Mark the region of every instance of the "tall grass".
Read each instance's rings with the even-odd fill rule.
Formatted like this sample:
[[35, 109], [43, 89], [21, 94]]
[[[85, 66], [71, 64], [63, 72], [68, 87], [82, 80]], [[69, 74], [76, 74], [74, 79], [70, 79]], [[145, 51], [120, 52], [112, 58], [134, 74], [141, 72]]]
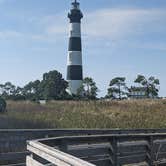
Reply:
[[29, 102], [18, 102], [8, 101], [7, 108], [8, 112], [4, 114], [0, 114], [0, 128], [48, 128], [119, 128], [123, 129], [128, 128], [166, 128], [166, 100], [133, 100], [131, 101], [51, 101], [44, 105], [40, 105], [35, 103]]

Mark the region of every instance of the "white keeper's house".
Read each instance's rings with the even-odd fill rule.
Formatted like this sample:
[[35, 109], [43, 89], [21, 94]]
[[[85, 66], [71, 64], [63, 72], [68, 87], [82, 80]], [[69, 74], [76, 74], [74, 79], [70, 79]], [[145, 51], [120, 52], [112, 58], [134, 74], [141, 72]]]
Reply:
[[144, 87], [137, 87], [131, 86], [133, 87], [129, 88], [129, 98], [134, 99], [143, 99], [147, 98], [146, 92], [146, 88]]

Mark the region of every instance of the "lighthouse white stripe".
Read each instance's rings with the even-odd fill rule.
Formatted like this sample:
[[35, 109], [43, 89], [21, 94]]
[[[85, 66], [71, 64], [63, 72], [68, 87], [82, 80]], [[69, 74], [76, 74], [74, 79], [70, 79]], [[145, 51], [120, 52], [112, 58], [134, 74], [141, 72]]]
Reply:
[[81, 27], [80, 23], [70, 23], [70, 32], [69, 36], [72, 37], [81, 37]]
[[72, 93], [73, 94], [77, 94], [78, 89], [80, 88], [82, 84], [82, 80], [68, 80], [69, 86], [68, 92], [71, 94]]
[[79, 51], [69, 51], [68, 55], [67, 64], [68, 65], [82, 65], [82, 53]]

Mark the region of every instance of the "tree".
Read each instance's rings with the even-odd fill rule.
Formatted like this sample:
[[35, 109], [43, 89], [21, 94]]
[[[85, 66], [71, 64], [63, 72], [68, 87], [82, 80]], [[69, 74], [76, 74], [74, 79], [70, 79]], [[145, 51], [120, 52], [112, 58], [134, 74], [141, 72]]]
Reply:
[[10, 95], [14, 94], [16, 88], [15, 85], [14, 85], [10, 82], [6, 82], [4, 86], [4, 88], [7, 94]]
[[18, 86], [14, 89], [16, 90], [14, 92], [10, 97], [10, 99], [15, 100], [25, 100], [26, 99], [24, 94], [23, 93], [23, 88], [22, 88]]
[[23, 95], [27, 98], [25, 99], [35, 100], [39, 100], [41, 97], [41, 92], [40, 83], [42, 83], [38, 80], [37, 80], [33, 82], [30, 82], [26, 85], [24, 87], [22, 91]]
[[67, 94], [66, 89], [68, 86], [68, 82], [63, 79], [62, 74], [55, 70], [53, 71], [51, 71], [47, 73], [43, 74], [43, 80], [41, 81], [40, 88], [43, 98], [47, 100], [52, 99], [64, 99]]
[[23, 88], [22, 92], [26, 99], [29, 99], [34, 101], [41, 100], [59, 99], [63, 99], [67, 98], [67, 94], [66, 89], [68, 87], [68, 83], [62, 78], [62, 74], [55, 70], [43, 74], [43, 78], [40, 82], [40, 80], [33, 81], [35, 82], [30, 82]]
[[31, 100], [36, 101], [44, 99], [48, 100], [51, 99], [70, 99], [71, 96], [67, 94], [66, 90], [68, 86], [68, 82], [66, 81], [62, 78], [62, 74], [55, 70], [43, 74], [43, 78], [41, 81], [39, 80], [29, 82], [29, 83], [22, 88], [14, 85], [10, 82], [6, 82], [5, 84], [0, 84], [0, 95], [6, 100]]
[[5, 91], [4, 86], [3, 84], [0, 84], [0, 94], [1, 96], [4, 92]]
[[160, 85], [160, 83], [159, 79], [156, 79], [156, 78], [152, 76], [148, 78], [146, 78], [146, 77], [142, 75], [138, 75], [135, 81], [133, 82], [141, 84], [142, 86], [146, 88], [146, 94], [148, 98], [152, 97], [156, 97], [158, 96], [159, 88], [156, 86]]
[[6, 110], [6, 101], [2, 98], [0, 96], [0, 112], [5, 112]]
[[77, 93], [79, 97], [81, 97], [89, 99], [96, 99], [97, 95], [98, 89], [96, 85], [96, 84], [92, 78], [88, 77], [87, 77], [85, 78], [84, 78], [82, 86], [79, 88]]
[[109, 85], [108, 92], [107, 96], [105, 97], [111, 98], [115, 98], [122, 99], [122, 97], [123, 97], [127, 94], [126, 89], [127, 91], [127, 87], [125, 82], [126, 78], [124, 77], [115, 77], [115, 78], [111, 80]]
[[13, 99], [16, 97], [14, 96], [20, 95], [20, 87], [17, 87], [10, 82], [6, 82], [3, 86], [3, 84], [0, 85], [0, 92], [1, 96], [5, 99]]

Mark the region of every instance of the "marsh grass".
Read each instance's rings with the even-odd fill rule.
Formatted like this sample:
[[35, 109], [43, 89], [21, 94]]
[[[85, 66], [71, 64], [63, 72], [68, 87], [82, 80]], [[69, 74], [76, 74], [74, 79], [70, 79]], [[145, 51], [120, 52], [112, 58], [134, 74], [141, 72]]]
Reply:
[[41, 105], [31, 102], [18, 102], [8, 101], [7, 108], [8, 112], [4, 114], [0, 114], [0, 128], [48, 128], [119, 128], [123, 129], [128, 128], [132, 129], [137, 128], [166, 128], [166, 100], [134, 100], [130, 101], [50, 101], [45, 105]]

